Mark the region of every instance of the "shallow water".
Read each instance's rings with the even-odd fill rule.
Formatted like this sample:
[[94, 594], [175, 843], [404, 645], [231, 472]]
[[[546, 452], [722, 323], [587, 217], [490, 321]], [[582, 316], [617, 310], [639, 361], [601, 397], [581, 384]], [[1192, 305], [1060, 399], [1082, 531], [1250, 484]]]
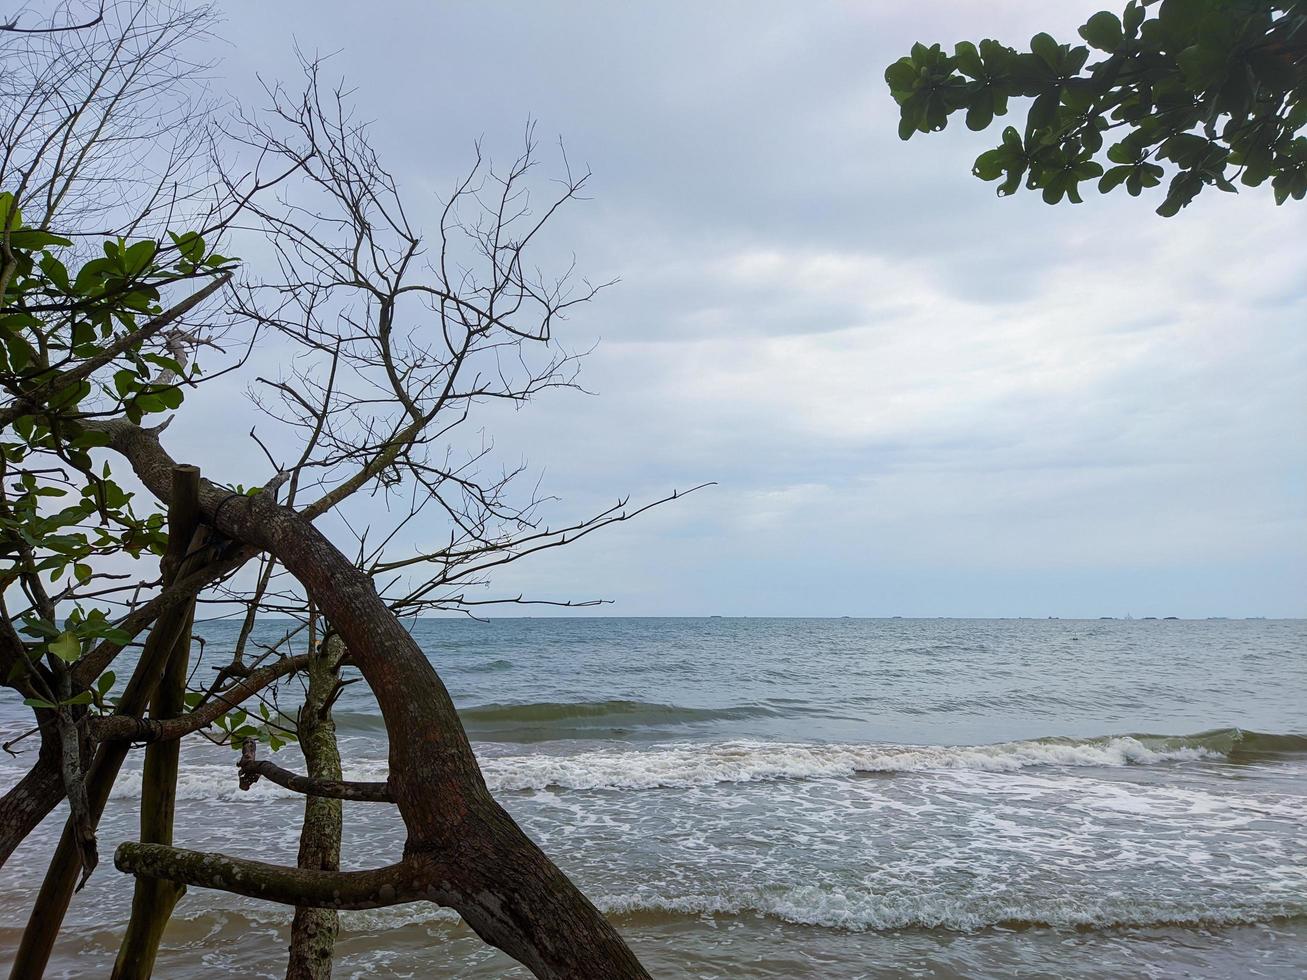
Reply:
[[[1307, 624], [1301, 621], [1101, 621], [521, 619], [490, 622], [422, 621], [412, 627], [458, 701], [491, 785], [517, 818], [615, 920], [656, 975], [708, 977], [1227, 977], [1304, 975], [1307, 967]], [[178, 815], [178, 844], [294, 863], [302, 802], [265, 782], [241, 793], [229, 750], [187, 744]], [[410, 906], [344, 915], [337, 976], [524, 976], [441, 909]], [[288, 912], [225, 894], [192, 890], [169, 928], [157, 976], [278, 976], [283, 972]], [[50, 976], [107, 974], [130, 899], [131, 884], [105, 864], [76, 901]], [[0, 881], [0, 963], [12, 950], [58, 826], [52, 820], [12, 858]], [[356, 684], [338, 706], [347, 776], [385, 778], [385, 736], [374, 706]], [[345, 863], [358, 868], [394, 860], [403, 844], [400, 823], [387, 806], [346, 803]], [[139, 776], [129, 771], [120, 781], [101, 829], [102, 852], [134, 835]], [[206, 626], [209, 660], [217, 664], [234, 627]], [[4, 761], [0, 783], [11, 784], [22, 762]], [[7, 707], [0, 726], [11, 731], [22, 718]]]

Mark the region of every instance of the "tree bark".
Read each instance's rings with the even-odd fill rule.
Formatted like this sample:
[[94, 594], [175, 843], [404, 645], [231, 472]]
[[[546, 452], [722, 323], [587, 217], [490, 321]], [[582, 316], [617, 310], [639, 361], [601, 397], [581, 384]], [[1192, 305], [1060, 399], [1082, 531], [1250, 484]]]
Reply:
[[[113, 980], [147, 980], [152, 975], [160, 941], [176, 904], [185, 893], [185, 886], [163, 880], [136, 879], [131, 914], [112, 973]], [[180, 745], [179, 739], [151, 743], [146, 747], [142, 778], [140, 841], [172, 845]], [[152, 703], [151, 717], [155, 719], [173, 718], [183, 711], [194, 610], [170, 656], [166, 670]]]
[[239, 762], [241, 789], [248, 789], [261, 777], [293, 792], [319, 797], [360, 802], [395, 803], [394, 798], [386, 782], [367, 782], [321, 779], [316, 779], [289, 771], [267, 760], [258, 760], [252, 757]]
[[[314, 597], [323, 615], [336, 629], [378, 701], [389, 737], [391, 786], [407, 830], [405, 856], [434, 867], [433, 899], [456, 909], [474, 931], [543, 978], [648, 978], [645, 970], [609, 922], [492, 798], [448, 693], [430, 662], [376, 591], [370, 577], [343, 555], [315, 526], [265, 493], [245, 497], [203, 480], [200, 495], [201, 511], [216, 529], [231, 540], [270, 551]], [[121, 420], [101, 423], [113, 449], [125, 456], [142, 482], [159, 497], [166, 498], [172, 462], [153, 433]]]
[[[342, 776], [341, 763], [331, 709], [339, 678], [338, 665], [344, 650], [338, 636], [332, 633], [318, 649], [310, 652], [307, 692], [298, 716], [298, 735], [309, 779], [339, 782]], [[297, 906], [292, 925], [286, 980], [330, 980], [335, 942], [339, 928], [339, 916], [337, 910]], [[301, 868], [339, 872], [342, 826], [342, 804], [340, 799], [310, 795], [305, 797], [305, 811], [297, 864]]]
[[60, 741], [57, 733], [43, 726], [38, 757], [32, 767], [0, 800], [0, 869], [18, 846], [44, 819], [64, 797], [64, 786], [60, 768]]

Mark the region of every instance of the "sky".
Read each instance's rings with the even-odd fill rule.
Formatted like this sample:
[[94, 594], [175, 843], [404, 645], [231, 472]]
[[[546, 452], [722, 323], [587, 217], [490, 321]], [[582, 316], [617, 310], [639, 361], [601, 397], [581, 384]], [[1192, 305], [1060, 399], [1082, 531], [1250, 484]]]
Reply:
[[[994, 37], [1018, 45], [1041, 29], [1069, 41], [1094, 3], [409, 3], [378, 5], [292, 2], [226, 5], [214, 85], [258, 106], [257, 78], [296, 80], [295, 49], [332, 55], [329, 66], [347, 79], [377, 147], [423, 224], [481, 139], [492, 157], [512, 154], [529, 119], [547, 148], [560, 136], [573, 163], [593, 170], [588, 199], [565, 214], [544, 252], [598, 280], [621, 279], [564, 325], [567, 346], [585, 351], [584, 392], [551, 392], [518, 413], [488, 410], [480, 419], [506, 463], [526, 462], [551, 496], [550, 520], [580, 517], [625, 495], [638, 502], [711, 480], [715, 485], [580, 543], [504, 569], [491, 593], [550, 599], [612, 599], [603, 615], [1100, 616], [1307, 616], [1307, 205], [1274, 206], [1268, 189], [1205, 195], [1173, 220], [1154, 216], [1157, 200], [1088, 196], [1082, 206], [1045, 207], [1034, 194], [1002, 199], [970, 173], [971, 160], [998, 138], [953, 124], [943, 133], [902, 142], [882, 71], [914, 43]], [[218, 391], [190, 400], [168, 438], [206, 447], [234, 482], [262, 483], [261, 455], [234, 424], [242, 399]]]

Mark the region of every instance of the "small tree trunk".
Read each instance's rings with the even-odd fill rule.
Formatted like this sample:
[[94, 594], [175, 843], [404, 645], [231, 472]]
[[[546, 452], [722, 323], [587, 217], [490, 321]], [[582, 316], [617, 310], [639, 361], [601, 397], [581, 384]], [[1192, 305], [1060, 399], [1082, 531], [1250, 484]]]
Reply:
[[[298, 732], [309, 778], [338, 781], [343, 777], [331, 708], [339, 676], [339, 664], [345, 647], [337, 635], [331, 634], [319, 648], [310, 652], [308, 690], [298, 718]], [[293, 918], [287, 980], [329, 980], [339, 921], [336, 909], [297, 907]], [[339, 871], [342, 827], [342, 804], [341, 800], [308, 795], [305, 799], [305, 812], [298, 858], [299, 868]]]
[[30, 771], [0, 799], [0, 869], [18, 846], [42, 821], [63, 797], [63, 785], [59, 763], [61, 740], [51, 724], [41, 730], [41, 742], [38, 756]]
[[[165, 880], [149, 880], [137, 878], [135, 884], [131, 915], [112, 974], [113, 980], [136, 980], [151, 976], [163, 932], [177, 902], [185, 892], [185, 885]], [[180, 739], [149, 743], [145, 754], [141, 803], [140, 841], [172, 845], [179, 759]], [[165, 672], [152, 702], [151, 717], [158, 719], [175, 717], [183, 712], [193, 616], [192, 612], [172, 652]]]

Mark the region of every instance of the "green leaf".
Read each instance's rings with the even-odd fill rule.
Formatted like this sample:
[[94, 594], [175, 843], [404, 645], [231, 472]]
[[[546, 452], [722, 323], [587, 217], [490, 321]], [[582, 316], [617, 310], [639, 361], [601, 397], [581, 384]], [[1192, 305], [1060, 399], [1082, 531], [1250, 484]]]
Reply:
[[974, 44], [965, 41], [958, 43], [955, 47], [954, 56], [959, 70], [964, 74], [974, 79], [980, 79], [988, 77], [980, 54]]
[[1059, 92], [1046, 92], [1036, 98], [1029, 111], [1027, 119], [1027, 132], [1028, 136], [1040, 130], [1047, 128], [1056, 118], [1059, 101]]
[[179, 408], [183, 402], [184, 398], [182, 390], [178, 387], [167, 387], [158, 389], [154, 392], [165, 407], [172, 410]]
[[65, 631], [47, 645], [50, 653], [62, 661], [69, 663], [75, 662], [81, 656], [81, 645], [76, 635], [69, 631]]
[[985, 129], [992, 123], [994, 116], [994, 102], [992, 94], [987, 90], [980, 92], [968, 110], [966, 117], [966, 126], [973, 131], [980, 131]]
[[199, 263], [203, 257], [205, 245], [204, 240], [201, 236], [193, 232], [187, 232], [179, 236], [169, 233], [172, 240], [179, 250], [181, 257], [193, 263]]
[[32, 229], [11, 232], [10, 241], [13, 248], [31, 251], [47, 248], [53, 245], [62, 246], [72, 246], [71, 240], [42, 231]]
[[71, 289], [68, 272], [64, 264], [51, 254], [47, 253], [42, 256], [38, 266], [46, 276], [60, 291], [67, 292]]
[[60, 633], [57, 627], [43, 620], [33, 619], [25, 619], [22, 625], [22, 631], [27, 634], [33, 636], [49, 638], [54, 638], [59, 637]]
[[1219, 46], [1208, 44], [1197, 44], [1186, 48], [1176, 55], [1176, 62], [1182, 70], [1187, 81], [1196, 88], [1208, 88], [1224, 80], [1229, 72], [1230, 68], [1228, 56], [1225, 50]]
[[1134, 163], [1137, 159], [1138, 154], [1134, 147], [1123, 141], [1113, 145], [1108, 149], [1107, 154], [1109, 160], [1115, 163], [1122, 164], [1129, 164]]
[[1060, 47], [1054, 38], [1048, 34], [1041, 32], [1033, 36], [1030, 43], [1031, 51], [1041, 59], [1050, 68], [1056, 68], [1060, 59]]
[[141, 241], [127, 248], [123, 255], [123, 266], [125, 273], [129, 276], [136, 276], [145, 271], [155, 254], [157, 247], [153, 241]]
[[1124, 33], [1121, 21], [1116, 14], [1109, 11], [1100, 11], [1092, 16], [1079, 30], [1080, 36], [1091, 45], [1097, 49], [1109, 52], [1115, 51], [1123, 41]]
[[1146, 12], [1139, 0], [1130, 0], [1125, 9], [1123, 17], [1123, 25], [1125, 33], [1134, 38], [1146, 16]]
[[44, 699], [32, 697], [24, 699], [23, 704], [27, 706], [37, 708], [54, 709], [58, 706]]
[[1107, 170], [1099, 182], [1099, 193], [1107, 193], [1119, 186], [1134, 172], [1135, 167], [1131, 165], [1120, 165]]
[[21, 210], [14, 207], [14, 198], [11, 192], [0, 192], [0, 229], [9, 228], [16, 228], [22, 226], [22, 217]]
[[1158, 23], [1173, 41], [1190, 38], [1196, 34], [1207, 13], [1208, 4], [1194, 0], [1163, 0], [1158, 11]]
[[1006, 150], [1001, 147], [987, 151], [976, 158], [973, 170], [974, 175], [988, 182], [997, 179], [1005, 172], [1004, 164], [1007, 158]]

